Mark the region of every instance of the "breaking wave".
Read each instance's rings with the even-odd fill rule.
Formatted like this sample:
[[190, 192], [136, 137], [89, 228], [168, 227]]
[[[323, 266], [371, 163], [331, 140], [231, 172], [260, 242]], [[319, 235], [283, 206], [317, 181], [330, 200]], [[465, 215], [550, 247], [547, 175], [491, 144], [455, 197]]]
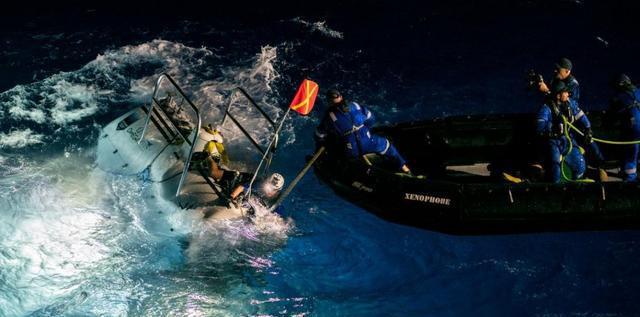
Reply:
[[332, 29], [328, 27], [326, 21], [308, 22], [298, 17], [291, 20], [293, 22], [298, 23], [305, 26], [312, 32], [317, 32], [327, 37], [337, 39], [343, 39], [344, 35], [343, 33]]
[[34, 134], [29, 128], [24, 130], [17, 130], [7, 133], [7, 134], [0, 132], [0, 148], [8, 147], [13, 148], [21, 148], [25, 147], [29, 145], [45, 143], [43, 141], [44, 135], [40, 134]]
[[[152, 184], [136, 176], [111, 175], [95, 168], [95, 133], [102, 125], [131, 107], [147, 102], [156, 80], [161, 73], [169, 73], [205, 112], [205, 117], [214, 117], [220, 112], [231, 89], [242, 85], [274, 118], [282, 113], [273, 84], [279, 77], [276, 67], [278, 47], [265, 45], [252, 58], [224, 66], [219, 65], [219, 56], [207, 48], [194, 48], [161, 39], [145, 43], [126, 46], [106, 52], [76, 71], [58, 73], [38, 82], [17, 86], [0, 94], [0, 150], [40, 147], [42, 155], [30, 155], [29, 159], [4, 152], [0, 157], [0, 253], [0, 315], [135, 315], [143, 303], [153, 303], [158, 311], [189, 310], [195, 298], [181, 294], [182, 289], [197, 289], [205, 300], [220, 298], [219, 307], [235, 307], [232, 311], [245, 311], [252, 305], [249, 299], [240, 303], [228, 296], [225, 281], [234, 281], [247, 270], [255, 274], [268, 274], [271, 254], [284, 245], [294, 226], [291, 220], [265, 210], [258, 210], [252, 221], [204, 222], [200, 210], [183, 210], [170, 203], [157, 199]], [[213, 270], [224, 285], [212, 290], [206, 283], [199, 285], [198, 276], [210, 276]], [[57, 142], [65, 146], [63, 151], [57, 152], [43, 145]], [[255, 123], [257, 133], [268, 132], [269, 125]], [[140, 283], [148, 274], [157, 274], [153, 282]], [[76, 134], [85, 136], [73, 142], [65, 138]], [[202, 312], [207, 314], [219, 310], [210, 307]], [[228, 311], [218, 311], [222, 315], [235, 315]], [[248, 109], [241, 106], [239, 116]]]
[[[60, 135], [73, 130], [80, 132], [95, 128], [94, 120], [103, 120], [101, 116], [113, 112], [124, 111], [128, 108], [148, 102], [156, 80], [161, 73], [168, 73], [174, 78], [202, 109], [209, 109], [205, 114], [205, 119], [219, 114], [229, 91], [236, 87], [244, 87], [259, 103], [264, 104], [271, 117], [277, 117], [281, 111], [277, 104], [277, 95], [271, 85], [279, 76], [274, 65], [277, 55], [277, 47], [266, 45], [251, 60], [240, 63], [236, 66], [218, 66], [220, 57], [207, 47], [195, 48], [164, 40], [154, 40], [146, 43], [126, 46], [103, 53], [77, 71], [57, 73], [40, 81], [25, 85], [19, 85], [0, 94], [0, 123], [11, 130], [18, 130], [23, 132], [11, 132], [12, 137], [1, 144], [6, 148], [17, 148], [60, 140]], [[267, 135], [267, 127], [262, 123], [258, 135]], [[21, 136], [24, 141], [17, 141]]]

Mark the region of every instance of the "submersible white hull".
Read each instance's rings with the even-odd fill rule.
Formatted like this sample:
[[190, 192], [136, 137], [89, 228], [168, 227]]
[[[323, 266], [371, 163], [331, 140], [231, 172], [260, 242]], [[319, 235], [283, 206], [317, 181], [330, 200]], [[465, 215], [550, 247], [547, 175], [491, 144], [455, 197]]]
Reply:
[[117, 174], [138, 175], [146, 181], [152, 181], [157, 198], [172, 202], [184, 209], [203, 208], [205, 217], [216, 219], [233, 219], [245, 216], [248, 212], [244, 207], [232, 205], [226, 197], [221, 197], [224, 191], [213, 180], [199, 171], [185, 165], [189, 162], [194, 151], [200, 151], [215, 136], [201, 128], [198, 110], [186, 97], [176, 84], [177, 90], [195, 111], [198, 122], [191, 128], [183, 126], [158, 105], [163, 101], [156, 99], [157, 87], [164, 78], [175, 84], [167, 74], [159, 78], [150, 107], [138, 107], [117, 118], [102, 129], [97, 148], [97, 164], [103, 170]]

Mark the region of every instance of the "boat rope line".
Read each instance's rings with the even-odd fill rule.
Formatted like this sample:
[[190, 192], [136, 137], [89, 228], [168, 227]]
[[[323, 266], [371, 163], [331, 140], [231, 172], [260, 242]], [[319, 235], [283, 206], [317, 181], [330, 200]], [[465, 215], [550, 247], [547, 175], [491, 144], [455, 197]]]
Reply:
[[[592, 139], [597, 142], [605, 144], [616, 145], [631, 145], [640, 144], [640, 140], [626, 141], [618, 141], [602, 139], [594, 137]], [[584, 136], [584, 135], [585, 134], [572, 124], [567, 121], [565, 121], [568, 126], [569, 127], [577, 132], [579, 135]]]
[[[569, 133], [569, 127], [576, 129], [581, 135], [585, 135], [571, 124], [567, 118], [562, 114], [563, 126], [563, 133], [569, 144], [569, 149], [568, 147], [567, 155], [569, 155], [573, 148], [573, 141]], [[570, 178], [566, 175], [565, 170], [562, 166], [565, 164], [565, 160], [566, 156], [561, 154], [561, 161], [560, 166], [561, 174], [564, 180], [569, 182], [578, 183], [591, 183], [595, 182], [594, 180], [587, 178], [580, 179], [574, 180]]]

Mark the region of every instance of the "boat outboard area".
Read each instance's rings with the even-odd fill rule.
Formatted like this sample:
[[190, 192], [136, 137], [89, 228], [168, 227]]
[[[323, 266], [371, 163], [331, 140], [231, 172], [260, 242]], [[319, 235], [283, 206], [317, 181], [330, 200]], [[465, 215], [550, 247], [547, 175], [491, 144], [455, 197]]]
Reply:
[[[331, 186], [335, 192], [383, 219], [405, 225], [448, 233], [465, 235], [556, 231], [640, 229], [640, 185], [635, 182], [622, 182], [620, 178], [611, 176], [607, 182], [586, 181], [546, 182], [530, 167], [536, 152], [535, 119], [534, 114], [497, 114], [493, 115], [459, 116], [404, 123], [377, 128], [374, 132], [390, 139], [412, 167], [413, 176], [389, 170], [379, 155], [369, 154], [361, 159], [345, 160], [329, 149], [316, 162], [315, 171], [319, 178]], [[595, 135], [614, 140], [620, 140], [619, 129], [607, 123], [607, 113], [593, 112], [589, 114]], [[602, 147], [608, 158], [616, 158], [616, 152], [620, 147]], [[617, 172], [618, 161], [607, 161], [605, 165], [613, 176]], [[503, 175], [515, 175], [512, 180]]]
[[[157, 197], [173, 203], [184, 209], [204, 208], [204, 217], [212, 219], [234, 219], [247, 216], [252, 206], [233, 202], [229, 196], [232, 187], [253, 176], [260, 158], [266, 153], [267, 167], [260, 172], [265, 174], [273, 157], [276, 142], [268, 149], [263, 145], [270, 137], [276, 140], [274, 122], [264, 110], [257, 105], [248, 93], [241, 88], [237, 88], [230, 93], [224, 109], [202, 109], [195, 105], [168, 74], [162, 74], [157, 81], [149, 104], [136, 107], [111, 122], [102, 129], [97, 146], [97, 163], [100, 168], [111, 173], [141, 176], [146, 181], [152, 182]], [[205, 157], [215, 157], [218, 164], [227, 171], [232, 171], [235, 176], [226, 182], [217, 181], [207, 173], [201, 162]], [[260, 121], [264, 131], [257, 129], [248, 129], [244, 124], [255, 124], [256, 119]], [[203, 123], [203, 111], [215, 115]], [[245, 107], [234, 112], [241, 103]]]

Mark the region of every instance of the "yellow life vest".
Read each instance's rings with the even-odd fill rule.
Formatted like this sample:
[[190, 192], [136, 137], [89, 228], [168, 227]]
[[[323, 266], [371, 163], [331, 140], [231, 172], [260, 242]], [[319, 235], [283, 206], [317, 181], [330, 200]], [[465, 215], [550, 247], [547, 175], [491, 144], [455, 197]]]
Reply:
[[229, 163], [229, 159], [223, 144], [224, 140], [220, 131], [216, 129], [212, 129], [208, 127], [204, 127], [204, 130], [210, 134], [213, 135], [213, 139], [205, 144], [203, 151], [209, 153], [210, 155], [217, 153], [221, 156], [221, 162], [226, 165]]

